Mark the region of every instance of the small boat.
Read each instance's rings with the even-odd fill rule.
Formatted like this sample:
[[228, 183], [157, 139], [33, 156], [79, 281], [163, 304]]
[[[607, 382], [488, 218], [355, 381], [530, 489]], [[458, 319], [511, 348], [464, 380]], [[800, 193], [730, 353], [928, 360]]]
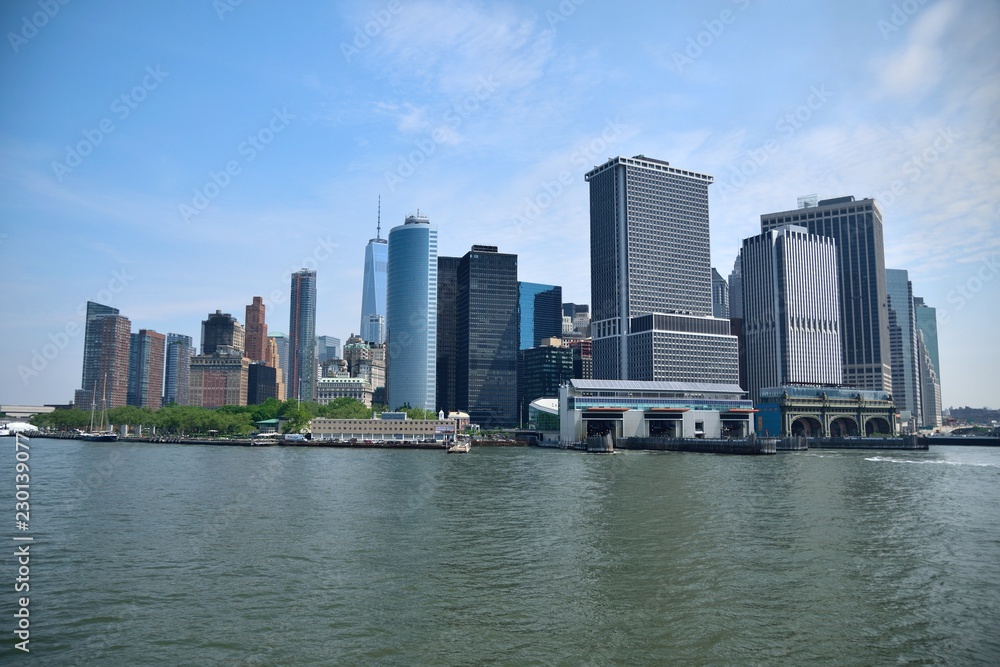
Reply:
[[86, 441], [97, 442], [114, 442], [118, 440], [118, 434], [111, 431], [101, 431], [97, 432], [87, 432], [79, 434], [79, 439]]
[[471, 442], [460, 442], [451, 446], [447, 449], [447, 453], [468, 453], [471, 449]]

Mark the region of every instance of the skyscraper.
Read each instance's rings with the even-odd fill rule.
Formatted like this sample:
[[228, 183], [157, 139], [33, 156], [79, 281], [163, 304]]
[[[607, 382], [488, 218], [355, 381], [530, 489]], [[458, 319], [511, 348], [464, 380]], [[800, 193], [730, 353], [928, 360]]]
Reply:
[[590, 209], [593, 359], [595, 378], [736, 384], [738, 377], [737, 341], [729, 332], [729, 321], [712, 317], [709, 235], [708, 185], [714, 181], [711, 176], [670, 166], [668, 162], [637, 156], [633, 158], [616, 157], [588, 172], [585, 177], [590, 184]]
[[291, 275], [291, 289], [289, 335], [289, 377], [287, 382], [289, 399], [299, 399], [303, 401], [314, 401], [317, 365], [315, 324], [316, 318], [316, 270], [303, 269]]
[[917, 340], [917, 332], [911, 283], [906, 270], [887, 269], [885, 278], [888, 301], [888, 317], [890, 348], [890, 357], [892, 364], [893, 399], [900, 412], [900, 419], [910, 424], [912, 430], [923, 424], [921, 412], [919, 352]]
[[743, 330], [742, 272], [741, 257], [738, 252], [735, 260], [733, 270], [729, 275], [729, 309], [730, 333], [737, 338], [738, 347], [739, 387], [747, 388], [747, 360]]
[[130, 358], [127, 403], [137, 407], [148, 407], [155, 410], [161, 408], [164, 374], [164, 357], [166, 336], [151, 330], [142, 329], [130, 336]]
[[246, 335], [244, 327], [230, 314], [216, 309], [215, 313], [210, 313], [206, 320], [202, 321], [201, 336], [201, 355], [213, 355], [219, 347], [232, 347], [238, 349], [242, 354], [245, 350]]
[[342, 358], [341, 345], [341, 339], [331, 336], [319, 336], [317, 340], [317, 359], [321, 365], [329, 360]]
[[245, 356], [252, 361], [259, 362], [267, 362], [267, 325], [265, 319], [265, 306], [261, 296], [254, 296], [251, 304], [246, 306], [245, 345]]
[[518, 378], [519, 392], [518, 402], [520, 425], [527, 426], [529, 419], [529, 407], [531, 402], [539, 398], [556, 398], [559, 394], [559, 387], [566, 381], [574, 377], [574, 352], [571, 348], [563, 346], [559, 338], [545, 338], [539, 346], [520, 351], [521, 359]]
[[519, 349], [523, 350], [539, 346], [544, 338], [559, 338], [562, 333], [562, 320], [564, 309], [562, 302], [562, 288], [558, 286], [526, 282], [519, 282]]
[[746, 383], [743, 387], [755, 402], [760, 402], [760, 389], [795, 384], [840, 384], [842, 377], [835, 243], [832, 239], [811, 234], [803, 227], [788, 225], [743, 240], [741, 253], [742, 319], [747, 371]]
[[164, 378], [164, 404], [189, 405], [190, 361], [194, 353], [192, 337], [175, 333], [167, 333]]
[[873, 199], [857, 200], [852, 196], [818, 201], [818, 205], [761, 215], [761, 230], [766, 231], [788, 224], [804, 226], [810, 233], [833, 238], [837, 246], [838, 288], [840, 299], [840, 324], [843, 367], [843, 383], [860, 388], [893, 392], [881, 211]]
[[938, 339], [936, 313], [936, 309], [927, 305], [922, 297], [914, 297], [914, 306], [916, 327], [924, 336], [924, 342], [939, 381], [941, 371], [938, 353]]
[[461, 258], [454, 257], [438, 256], [437, 293], [436, 393], [436, 408], [445, 412], [458, 411], [458, 405], [456, 396], [457, 374], [457, 309], [458, 287], [458, 269]]
[[921, 407], [922, 427], [936, 428], [942, 425], [941, 386], [926, 341], [925, 331], [917, 330], [918, 344], [918, 355], [920, 375]]
[[105, 316], [119, 314], [119, 309], [89, 301], [86, 307], [86, 316], [81, 390], [77, 390], [74, 400], [75, 405], [81, 409], [90, 409], [95, 402], [95, 396], [100, 398], [102, 385], [104, 378], [101, 369], [101, 325], [99, 319]]
[[385, 343], [386, 289], [388, 254], [388, 241], [380, 238], [380, 201], [376, 237], [367, 243], [365, 254], [360, 337], [370, 343]]
[[289, 396], [288, 388], [288, 380], [290, 371], [289, 364], [289, 340], [286, 334], [278, 332], [268, 334], [270, 344], [272, 357], [272, 364], [279, 370], [277, 382], [278, 382], [278, 391], [277, 396], [278, 400], [288, 400]]
[[390, 230], [388, 244], [386, 311], [388, 353], [387, 358], [387, 398], [390, 409], [396, 409], [404, 405], [434, 411], [436, 395], [437, 283], [437, 228], [419, 213], [406, 218], [405, 223]]
[[475, 245], [460, 260], [458, 274], [457, 325], [457, 382], [456, 395], [459, 407], [468, 413], [472, 422], [487, 428], [514, 427], [518, 424], [517, 394], [518, 304], [517, 255], [499, 253], [496, 246]]
[[726, 281], [713, 266], [712, 270], [712, 296], [713, 316], [719, 318], [729, 318], [730, 312], [729, 285]]
[[103, 404], [101, 397], [106, 397], [108, 408], [121, 407], [127, 404], [128, 392], [131, 337], [129, 318], [118, 315], [103, 315], [96, 320], [100, 327], [99, 360], [98, 374], [101, 378], [97, 388], [98, 395], [97, 406], [99, 410]]

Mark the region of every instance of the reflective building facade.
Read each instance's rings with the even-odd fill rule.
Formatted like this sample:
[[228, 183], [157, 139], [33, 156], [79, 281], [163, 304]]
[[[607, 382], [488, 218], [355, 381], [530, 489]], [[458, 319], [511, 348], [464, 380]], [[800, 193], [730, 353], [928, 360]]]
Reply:
[[164, 375], [164, 405], [175, 403], [179, 405], [189, 405], [190, 362], [194, 352], [193, 341], [190, 336], [174, 333], [167, 333]]
[[388, 250], [388, 240], [380, 238], [380, 232], [375, 238], [369, 240], [365, 252], [360, 335], [367, 343], [385, 343], [386, 302]]
[[909, 423], [911, 427], [918, 427], [923, 424], [920, 390], [920, 375], [918, 342], [912, 286], [906, 270], [886, 269], [886, 286], [888, 301], [888, 319], [893, 388], [892, 393], [902, 421]]
[[562, 302], [562, 288], [558, 286], [526, 282], [519, 282], [519, 349], [524, 350], [540, 346], [543, 339], [560, 337], [562, 330], [562, 320], [564, 309]]
[[388, 405], [393, 410], [404, 405], [434, 411], [436, 395], [437, 295], [437, 228], [430, 223], [428, 218], [419, 214], [405, 218], [405, 223], [390, 230], [388, 240], [386, 306], [387, 342], [388, 348], [386, 385]]
[[459, 409], [468, 413], [471, 421], [485, 428], [515, 427], [518, 422], [517, 399], [518, 303], [517, 255], [498, 252], [495, 246], [475, 245], [460, 261], [458, 273], [457, 326], [457, 398]]

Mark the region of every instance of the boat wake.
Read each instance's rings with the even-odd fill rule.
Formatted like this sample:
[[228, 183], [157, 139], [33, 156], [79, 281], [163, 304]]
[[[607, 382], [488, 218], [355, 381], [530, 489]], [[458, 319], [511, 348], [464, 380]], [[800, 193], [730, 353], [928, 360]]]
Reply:
[[962, 466], [985, 467], [1000, 468], [1000, 464], [957, 461], [945, 460], [923, 460], [903, 459], [891, 457], [875, 456], [864, 458], [865, 461], [879, 462], [902, 463], [927, 464], [938, 464]]

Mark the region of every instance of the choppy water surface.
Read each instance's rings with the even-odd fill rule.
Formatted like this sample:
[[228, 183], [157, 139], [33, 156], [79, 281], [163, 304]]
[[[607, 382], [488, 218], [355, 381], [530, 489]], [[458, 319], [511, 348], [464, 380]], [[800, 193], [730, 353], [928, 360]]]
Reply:
[[[1000, 664], [1000, 449], [934, 447], [928, 452], [809, 452], [754, 458], [631, 452], [610, 456], [532, 449], [478, 449], [461, 457], [436, 452], [79, 443], [31, 439], [31, 656], [12, 650], [15, 562], [6, 548], [0, 598], [4, 639], [0, 661], [53, 665], [195, 665], [508, 664], [513, 665]], [[0, 466], [13, 478], [13, 440], [4, 438]], [[13, 545], [13, 484], [4, 491]]]

